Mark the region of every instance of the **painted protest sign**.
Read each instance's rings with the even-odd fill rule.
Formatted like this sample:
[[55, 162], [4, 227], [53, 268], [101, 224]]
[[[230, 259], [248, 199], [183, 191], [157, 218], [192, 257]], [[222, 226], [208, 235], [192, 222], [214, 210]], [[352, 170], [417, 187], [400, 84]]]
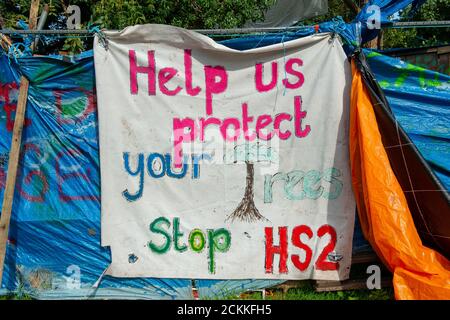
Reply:
[[351, 189], [348, 150], [348, 134], [350, 69], [339, 40], [327, 34], [320, 34], [281, 44], [245, 51], [238, 51], [227, 48], [200, 34], [179, 28], [159, 25], [143, 25], [127, 28], [120, 32], [106, 32], [107, 46], [96, 37], [94, 51], [99, 118], [102, 216], [102, 245], [111, 247], [112, 263], [107, 273], [114, 276], [126, 277], [204, 278], [227, 279], [263, 278], [270, 279], [343, 279], [349, 277], [355, 205]]

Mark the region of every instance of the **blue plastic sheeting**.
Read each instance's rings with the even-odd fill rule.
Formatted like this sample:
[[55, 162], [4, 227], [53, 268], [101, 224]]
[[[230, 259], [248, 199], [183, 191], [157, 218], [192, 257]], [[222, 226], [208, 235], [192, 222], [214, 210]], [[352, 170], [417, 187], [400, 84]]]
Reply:
[[372, 51], [364, 50], [368, 59], [369, 64], [385, 94], [396, 118], [409, 136], [447, 191], [450, 190], [450, 76], [425, 69], [408, 63], [396, 58], [388, 57]]
[[[65, 62], [59, 58], [41, 57], [31, 57], [19, 58], [16, 64], [3, 55], [0, 58], [0, 200], [3, 196], [6, 177], [7, 161], [19, 88], [19, 70], [30, 80], [25, 126], [22, 142], [22, 149], [10, 229], [2, 288], [11, 291], [28, 294], [40, 299], [65, 298], [107, 298], [192, 299], [191, 279], [152, 279], [148, 278], [126, 279], [104, 277], [97, 289], [93, 288], [110, 261], [110, 251], [100, 246], [100, 184], [97, 121], [93, 56], [85, 53], [83, 58], [72, 59], [77, 62]], [[196, 284], [201, 297], [216, 298], [243, 290], [268, 287], [284, 282], [276, 280], [199, 280]], [[355, 232], [355, 252], [366, 244], [360, 233]]]
[[[33, 57], [18, 59], [21, 71], [30, 79], [30, 85], [23, 136], [22, 149], [10, 229], [2, 288], [20, 293], [24, 292], [39, 298], [103, 298], [107, 297], [161, 299], [192, 298], [191, 281], [174, 279], [122, 279], [105, 277], [97, 290], [92, 288], [110, 262], [110, 251], [100, 246], [100, 185], [97, 122], [93, 58], [89, 57], [74, 64], [51, 58]], [[19, 70], [15, 64], [11, 66], [5, 56], [0, 56], [0, 63], [0, 183], [0, 200], [3, 196], [14, 113], [18, 96], [19, 78], [14, 70]]]
[[[14, 203], [6, 261], [6, 266], [2, 288], [6, 290], [30, 294], [40, 299], [94, 298], [192, 299], [191, 279], [158, 279], [144, 278], [124, 279], [104, 277], [98, 288], [92, 288], [110, 262], [110, 251], [100, 246], [100, 187], [94, 71], [92, 56], [89, 52], [71, 62], [63, 62], [60, 58], [38, 57], [18, 58], [18, 65], [12, 63], [4, 56], [0, 56], [0, 200], [3, 196], [15, 106], [17, 102], [19, 82], [18, 70], [22, 72], [31, 80], [26, 115], [26, 125], [23, 136], [22, 154]], [[368, 60], [386, 94], [397, 119], [405, 129], [447, 189], [450, 180], [449, 165], [449, 77], [422, 69], [375, 53], [370, 53]], [[257, 280], [197, 280], [196, 285], [202, 298], [216, 298], [237, 293], [249, 289], [254, 290], [278, 284], [283, 281]], [[224, 43], [240, 49], [266, 45], [268, 37], [254, 37], [246, 43], [242, 38]], [[353, 251], [358, 252], [370, 248], [356, 224]], [[281, 35], [277, 35], [277, 41], [288, 41]], [[79, 273], [80, 283], [76, 282]]]
[[[6, 176], [7, 161], [20, 82], [18, 71], [22, 72], [30, 81], [21, 156], [12, 215], [1, 294], [11, 290], [19, 294], [25, 293], [41, 299], [99, 298], [168, 299], [192, 299], [192, 281], [187, 279], [161, 279], [145, 278], [121, 279], [104, 276], [98, 288], [93, 287], [109, 264], [111, 258], [109, 249], [100, 246], [100, 186], [98, 140], [94, 69], [92, 55], [79, 59], [75, 63], [65, 62], [58, 58], [40, 57], [18, 58], [18, 66], [2, 54], [0, 61], [0, 198], [3, 199]], [[203, 281], [196, 285], [203, 297], [213, 298], [222, 295], [218, 288], [227, 287], [229, 293], [236, 288], [257, 289], [277, 284], [283, 281], [252, 280], [240, 281]]]
[[346, 24], [341, 17], [337, 17], [331, 21], [321, 23], [316, 26], [307, 26], [299, 29], [294, 32], [287, 32], [253, 36], [248, 36], [221, 41], [220, 43], [236, 50], [246, 50], [281, 43], [318, 33], [327, 33], [327, 32], [339, 34], [343, 42], [343, 47], [347, 54], [353, 52], [354, 48], [359, 46], [359, 42], [358, 38], [359, 32], [356, 24]]
[[369, 0], [356, 16], [354, 20], [363, 22], [367, 21], [372, 17], [374, 13], [373, 9], [379, 8], [380, 12], [380, 24], [389, 24], [392, 20], [392, 16], [397, 13], [398, 13], [412, 3], [410, 14], [415, 13], [419, 8], [426, 0]]

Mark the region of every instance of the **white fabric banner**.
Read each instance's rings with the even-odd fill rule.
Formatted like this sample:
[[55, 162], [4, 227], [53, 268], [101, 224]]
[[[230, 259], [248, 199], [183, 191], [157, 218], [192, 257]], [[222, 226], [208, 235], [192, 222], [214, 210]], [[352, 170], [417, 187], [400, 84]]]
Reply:
[[232, 50], [203, 35], [183, 29], [160, 25], [141, 25], [127, 28], [120, 32], [105, 32], [106, 44], [96, 37], [94, 51], [99, 120], [101, 176], [102, 245], [111, 247], [112, 263], [106, 274], [122, 277], [206, 278], [217, 279], [348, 279], [351, 261], [355, 206], [351, 185], [348, 144], [350, 68], [339, 39], [327, 34], [319, 34], [280, 44], [244, 51]]

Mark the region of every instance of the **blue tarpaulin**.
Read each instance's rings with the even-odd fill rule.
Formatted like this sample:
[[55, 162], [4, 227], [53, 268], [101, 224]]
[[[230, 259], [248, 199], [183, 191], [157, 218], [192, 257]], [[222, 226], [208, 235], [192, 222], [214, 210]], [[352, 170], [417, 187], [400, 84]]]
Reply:
[[[0, 83], [1, 87], [0, 114], [0, 155], [7, 160], [11, 136], [14, 112], [18, 94], [19, 78], [14, 70], [20, 70], [30, 81], [21, 155], [12, 215], [2, 288], [15, 291], [19, 290], [43, 298], [97, 297], [126, 297], [159, 299], [192, 298], [190, 280], [140, 279], [117, 279], [105, 277], [97, 291], [92, 287], [110, 262], [110, 251], [100, 246], [100, 184], [96, 103], [93, 57], [87, 57], [75, 63], [67, 63], [55, 58], [33, 57], [18, 59], [18, 65], [10, 65], [6, 57], [2, 55], [0, 62]], [[0, 171], [0, 197], [4, 190], [7, 161], [3, 161]]]
[[[19, 70], [30, 79], [30, 85], [19, 170], [7, 253], [5, 274], [2, 287], [12, 291], [21, 290], [40, 298], [109, 297], [125, 297], [160, 299], [192, 298], [191, 280], [173, 279], [122, 279], [107, 277], [103, 279], [98, 289], [92, 287], [110, 262], [110, 251], [100, 246], [100, 193], [97, 122], [93, 58], [88, 56], [75, 63], [65, 62], [59, 59], [44, 57], [28, 57], [18, 59], [18, 65], [3, 55], [0, 60], [0, 198], [4, 190], [8, 155], [19, 84]], [[405, 129], [447, 189], [450, 183], [450, 131], [450, 95], [449, 91], [450, 77], [430, 71], [372, 52], [366, 52], [371, 66], [388, 99], [397, 119]], [[202, 280], [196, 282], [202, 297], [217, 297], [248, 289], [255, 289], [270, 286], [281, 281], [230, 281]], [[354, 251], [361, 250], [366, 244], [358, 229], [354, 241]], [[76, 282], [79, 273], [81, 282]]]
[[450, 76], [422, 68], [403, 61], [397, 58], [391, 58], [373, 51], [364, 50], [370, 66], [386, 96], [390, 106], [397, 119], [443, 185], [447, 191], [450, 190]]
[[[30, 80], [24, 134], [8, 243], [5, 270], [0, 294], [9, 291], [29, 294], [39, 298], [111, 298], [192, 299], [192, 281], [188, 279], [163, 279], [145, 278], [123, 279], [106, 276], [98, 282], [110, 261], [110, 250], [100, 246], [100, 185], [95, 80], [92, 53], [86, 52], [75, 61], [66, 62], [58, 57], [26, 57], [11, 59], [0, 53], [0, 199], [2, 199], [5, 186], [8, 157], [19, 85], [19, 75], [23, 74]], [[447, 189], [450, 183], [449, 160], [450, 80], [448, 76], [430, 71], [375, 53], [368, 52], [369, 62], [387, 98], [396, 117]], [[340, 18], [314, 27], [307, 27], [295, 32], [233, 39], [222, 42], [227, 46], [242, 50], [283, 42], [319, 32], [335, 32], [342, 37], [347, 54], [360, 44], [361, 32], [357, 23], [345, 24]], [[197, 280], [196, 285], [202, 298], [221, 297], [250, 289], [264, 288], [282, 281], [244, 280]], [[353, 247], [355, 253], [369, 248], [357, 224]], [[394, 11], [390, 1], [371, 1]], [[401, 1], [405, 6], [413, 1]]]

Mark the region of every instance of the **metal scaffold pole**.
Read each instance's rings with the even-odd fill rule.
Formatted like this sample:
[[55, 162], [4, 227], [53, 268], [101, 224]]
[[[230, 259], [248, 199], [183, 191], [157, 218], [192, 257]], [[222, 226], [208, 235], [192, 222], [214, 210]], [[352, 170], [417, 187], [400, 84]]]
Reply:
[[[261, 33], [292, 32], [307, 28], [311, 28], [314, 26], [293, 26], [291, 27], [258, 28], [244, 28], [222, 29], [191, 29], [193, 31], [207, 35], [243, 34]], [[1, 29], [0, 34], [9, 35], [73, 35], [88, 36], [96, 33], [93, 31], [82, 29], [76, 29], [70, 30], [66, 29], [62, 30], [23, 30]], [[424, 28], [428, 27], [437, 28], [446, 28], [450, 27], [450, 21], [414, 21], [410, 22], [395, 22], [382, 26], [382, 28]], [[109, 30], [112, 31], [120, 31], [118, 30]]]

